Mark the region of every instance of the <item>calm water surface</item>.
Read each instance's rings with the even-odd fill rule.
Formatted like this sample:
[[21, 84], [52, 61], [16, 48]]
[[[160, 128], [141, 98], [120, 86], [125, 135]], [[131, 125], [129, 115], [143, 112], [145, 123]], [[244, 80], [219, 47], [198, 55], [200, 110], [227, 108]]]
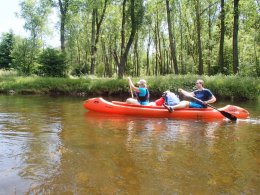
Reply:
[[[260, 157], [259, 153], [260, 129], [260, 110], [259, 101], [242, 103], [238, 102], [233, 103], [249, 110], [251, 114], [251, 119], [234, 122], [225, 121], [213, 121], [209, 122], [165, 119], [142, 118], [93, 113], [86, 111], [82, 105], [84, 98], [59, 97], [17, 96], [0, 96], [0, 194], [150, 194], [260, 194]], [[215, 106], [220, 107], [227, 103], [223, 102]]]

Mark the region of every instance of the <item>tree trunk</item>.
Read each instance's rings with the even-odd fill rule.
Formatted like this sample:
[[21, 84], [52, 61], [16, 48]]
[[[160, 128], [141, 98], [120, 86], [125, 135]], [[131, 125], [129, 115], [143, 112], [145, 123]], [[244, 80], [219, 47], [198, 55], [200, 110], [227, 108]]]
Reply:
[[136, 76], [140, 76], [140, 66], [139, 59], [138, 44], [138, 36], [136, 36], [134, 46], [134, 53], [135, 61], [135, 65], [136, 69], [135, 67], [136, 71], [135, 74]]
[[64, 54], [65, 50], [65, 18], [62, 14], [61, 18], [60, 31], [60, 38], [61, 46], [61, 50]]
[[259, 78], [260, 75], [260, 65], [257, 52], [256, 39], [257, 38], [255, 33], [254, 40], [254, 52], [255, 60], [256, 74]]
[[61, 17], [60, 26], [60, 34], [61, 50], [64, 54], [65, 52], [65, 30], [66, 20], [68, 9], [68, 5], [69, 7], [70, 0], [63, 0], [65, 1], [60, 0], [58, 1], [59, 5]]
[[170, 14], [171, 10], [169, 4], [169, 0], [166, 0], [166, 4], [167, 16], [168, 29], [170, 44], [171, 57], [173, 62], [174, 68], [174, 70], [175, 74], [179, 74], [177, 62], [176, 53], [175, 36], [174, 38], [172, 30], [171, 16]]
[[[118, 76], [119, 78], [123, 78], [125, 66], [127, 61], [127, 57], [132, 44], [134, 40], [135, 35], [137, 31], [138, 26], [137, 25], [135, 22], [136, 22], [135, 13], [135, 0], [131, 0], [130, 6], [131, 20], [131, 31], [130, 36], [127, 43], [125, 50], [123, 53], [123, 55], [121, 57], [119, 67], [119, 72]], [[123, 23], [122, 26], [123, 28]], [[122, 39], [123, 41], [123, 36]], [[125, 3], [125, 0], [124, 1]]]
[[122, 11], [122, 15], [121, 32], [121, 44], [120, 59], [118, 57], [116, 53], [114, 51], [114, 56], [116, 64], [117, 64], [118, 70], [118, 76], [119, 78], [123, 78], [124, 71], [124, 67], [122, 66], [121, 65], [121, 59], [123, 58], [123, 54], [125, 50], [125, 31], [126, 15], [126, 0], [123, 0]]
[[239, 22], [239, 0], [234, 0], [234, 18], [233, 35], [233, 72], [234, 74], [238, 73], [239, 62], [238, 55], [238, 38]]
[[155, 46], [155, 66], [154, 69], [155, 67], [154, 71], [154, 75], [157, 75], [158, 71], [158, 43], [157, 30], [158, 32], [156, 21], [155, 23], [154, 36], [154, 40], [155, 44], [154, 42]]
[[208, 10], [208, 75], [211, 75], [212, 73], [211, 69], [212, 53], [212, 49], [213, 49], [211, 41], [212, 41], [212, 23], [211, 19], [212, 15], [211, 8], [211, 1], [209, 0], [208, 3], [209, 3]]
[[183, 74], [187, 71], [184, 69], [186, 69], [183, 62], [183, 52], [184, 54], [183, 49], [184, 51], [183, 46], [184, 48], [183, 39], [183, 33], [184, 35], [183, 28], [183, 20], [184, 20], [182, 16], [182, 5], [180, 0], [175, 2], [177, 2], [177, 4], [178, 8], [177, 8], [179, 12], [179, 18], [180, 34], [180, 51], [179, 60], [180, 64], [179, 62], [180, 65], [179, 65], [181, 68], [181, 74]]
[[92, 12], [92, 24], [91, 39], [91, 72], [90, 72], [93, 76], [95, 73], [95, 42], [96, 36], [95, 38], [96, 34], [96, 25], [95, 25], [97, 13], [97, 9], [95, 7]]
[[199, 62], [198, 70], [198, 74], [201, 75], [204, 73], [203, 66], [202, 48], [201, 43], [201, 27], [200, 10], [200, 0], [196, 0], [195, 5], [196, 12], [196, 16], [197, 32], [198, 46]]
[[224, 43], [225, 27], [225, 16], [224, 1], [226, 0], [221, 0], [221, 7], [220, 18], [221, 22], [220, 33], [220, 37], [219, 54], [219, 63], [218, 63], [220, 70], [221, 73], [224, 73]]
[[167, 66], [168, 64], [166, 62], [166, 48], [165, 50], [166, 46], [165, 39], [163, 35], [162, 35], [163, 49], [162, 53], [163, 51], [163, 60], [162, 65], [163, 63], [162, 72], [163, 75], [167, 73], [166, 69], [167, 71]]
[[76, 44], [78, 56], [78, 63], [81, 68], [81, 55], [80, 44], [77, 36], [76, 43], [78, 44]]
[[96, 62], [97, 45], [99, 41], [99, 39], [101, 27], [102, 22], [103, 22], [108, 0], [105, 0], [101, 15], [100, 20], [98, 20], [98, 9], [96, 8], [93, 9], [92, 16], [92, 38], [91, 55], [91, 74], [95, 74]]
[[146, 64], [146, 75], [150, 75], [150, 52], [151, 38], [150, 28], [149, 27], [148, 38], [147, 49]]
[[159, 15], [157, 11], [156, 25], [157, 27], [157, 33], [156, 37], [157, 35], [158, 49], [158, 60], [159, 70], [158, 68], [159, 74], [162, 74], [162, 58], [161, 43], [160, 32], [159, 23], [159, 19], [158, 15]]

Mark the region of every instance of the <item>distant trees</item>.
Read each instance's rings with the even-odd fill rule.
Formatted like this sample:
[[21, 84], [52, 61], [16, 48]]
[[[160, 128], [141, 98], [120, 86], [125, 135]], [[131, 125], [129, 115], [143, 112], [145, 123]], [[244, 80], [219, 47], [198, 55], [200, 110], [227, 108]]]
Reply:
[[[26, 75], [39, 73], [43, 62], [38, 59], [47, 49], [43, 43], [50, 32], [57, 30], [60, 35], [60, 49], [66, 62], [67, 74], [84, 75], [96, 75], [109, 77], [116, 76], [121, 78], [125, 75], [137, 76], [142, 75], [186, 74], [191, 73], [212, 75], [220, 73], [225, 74], [234, 74], [260, 76], [260, 21], [259, 2], [254, 0], [243, 1], [205, 0], [99, 0], [21, 0], [21, 11], [18, 15], [25, 20], [25, 28], [31, 35], [27, 38], [20, 38], [13, 36], [14, 44], [8, 47], [6, 34], [0, 41], [0, 68], [14, 68]], [[55, 10], [58, 15], [56, 19], [58, 29], [48, 29], [48, 18]]]

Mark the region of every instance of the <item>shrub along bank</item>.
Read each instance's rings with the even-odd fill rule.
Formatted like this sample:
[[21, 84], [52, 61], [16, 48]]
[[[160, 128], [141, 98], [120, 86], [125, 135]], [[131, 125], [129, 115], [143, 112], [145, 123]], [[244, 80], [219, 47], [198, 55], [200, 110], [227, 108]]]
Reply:
[[[2, 76], [0, 79], [0, 93], [9, 94], [7, 93], [24, 94], [47, 94], [66, 95], [89, 96], [130, 96], [127, 79], [122, 80], [109, 78], [78, 78], [74, 79], [68, 78], [26, 77], [12, 76]], [[151, 94], [151, 98], [159, 98], [163, 91], [170, 90], [176, 92], [178, 88], [182, 88], [186, 90], [194, 90], [194, 84], [197, 79], [203, 79], [205, 82], [205, 87], [210, 89], [217, 97], [224, 98], [245, 99], [243, 100], [252, 99], [256, 99], [260, 94], [260, 79], [251, 77], [227, 76], [220, 75], [212, 76], [184, 75], [168, 75], [164, 76], [160, 76], [144, 77], [147, 81], [149, 89]], [[140, 78], [133, 78], [133, 82], [137, 82]]]

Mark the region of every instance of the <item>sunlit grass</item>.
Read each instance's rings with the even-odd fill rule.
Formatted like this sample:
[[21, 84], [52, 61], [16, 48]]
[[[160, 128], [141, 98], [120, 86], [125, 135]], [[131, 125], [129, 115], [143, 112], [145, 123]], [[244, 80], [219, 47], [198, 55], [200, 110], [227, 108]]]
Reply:
[[0, 68], [0, 78], [5, 77], [10, 77], [17, 76], [18, 75], [16, 71], [12, 70], [1, 70]]

